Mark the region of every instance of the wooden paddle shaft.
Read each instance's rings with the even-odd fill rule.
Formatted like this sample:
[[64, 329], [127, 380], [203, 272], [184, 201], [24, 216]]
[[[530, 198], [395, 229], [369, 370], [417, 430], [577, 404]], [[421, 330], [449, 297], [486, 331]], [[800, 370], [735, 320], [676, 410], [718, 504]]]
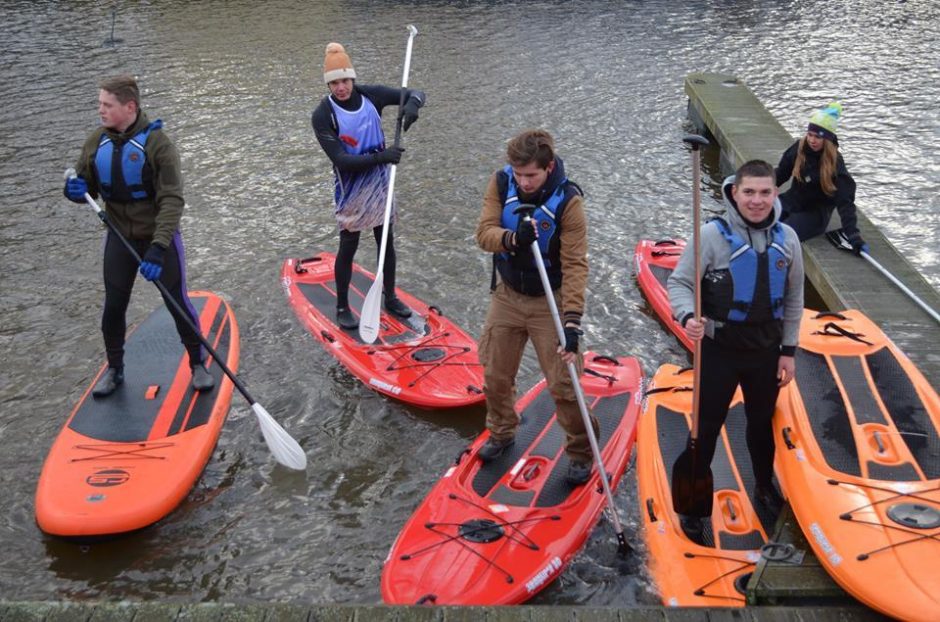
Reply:
[[[694, 264], [694, 318], [697, 322], [701, 322], [701, 227], [700, 154], [699, 147], [704, 144], [708, 144], [706, 139], [700, 136], [688, 136], [683, 139], [691, 146], [692, 152], [693, 186], [693, 242]], [[701, 339], [696, 339], [694, 343], [693, 366], [693, 395], [691, 437], [693, 444], [698, 437], [701, 366]]]

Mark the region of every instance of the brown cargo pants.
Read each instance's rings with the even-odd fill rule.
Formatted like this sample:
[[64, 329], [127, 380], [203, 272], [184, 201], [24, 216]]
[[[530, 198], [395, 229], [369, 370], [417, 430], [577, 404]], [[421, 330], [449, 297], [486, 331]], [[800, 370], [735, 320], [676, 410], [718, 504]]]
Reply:
[[[558, 338], [549, 306], [544, 297], [531, 297], [519, 293], [500, 282], [493, 293], [479, 346], [479, 356], [484, 369], [484, 390], [487, 408], [486, 426], [494, 439], [504, 440], [514, 436], [520, 419], [514, 408], [516, 397], [515, 381], [527, 340], [531, 339], [550, 392], [556, 405], [557, 418], [566, 435], [566, 452], [572, 461], [591, 462], [592, 453], [574, 389], [566, 365], [557, 352]], [[576, 365], [579, 375], [583, 370], [583, 361], [580, 356]], [[556, 303], [561, 307], [560, 295], [555, 292]], [[598, 426], [592, 415], [593, 426], [596, 431]]]

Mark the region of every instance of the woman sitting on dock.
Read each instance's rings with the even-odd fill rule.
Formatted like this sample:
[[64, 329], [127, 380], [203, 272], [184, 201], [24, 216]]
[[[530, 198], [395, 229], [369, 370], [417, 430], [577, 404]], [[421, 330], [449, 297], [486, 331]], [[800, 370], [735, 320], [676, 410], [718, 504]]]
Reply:
[[847, 170], [842, 156], [839, 152], [836, 132], [842, 111], [842, 105], [835, 101], [826, 107], [813, 113], [808, 124], [806, 134], [787, 149], [782, 156], [776, 171], [776, 183], [778, 187], [792, 178], [791, 186], [780, 198], [783, 208], [780, 220], [795, 229], [801, 241], [820, 235], [826, 231], [833, 209], [838, 209], [842, 229], [856, 253], [868, 249], [858, 230], [855, 200], [855, 182]]

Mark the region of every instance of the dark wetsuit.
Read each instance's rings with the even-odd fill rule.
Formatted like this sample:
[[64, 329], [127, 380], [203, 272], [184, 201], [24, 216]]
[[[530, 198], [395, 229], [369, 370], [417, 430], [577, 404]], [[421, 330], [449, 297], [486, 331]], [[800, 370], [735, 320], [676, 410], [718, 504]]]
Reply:
[[[144, 147], [143, 185], [147, 188], [147, 197], [137, 200], [119, 200], [115, 197], [127, 194], [120, 187], [124, 176], [116, 157], [109, 177], [118, 185], [105, 201], [105, 210], [110, 221], [142, 257], [153, 242], [166, 248], [160, 279], [180, 307], [187, 311], [191, 321], [198, 327], [198, 317], [187, 296], [185, 258], [179, 225], [184, 205], [179, 155], [171, 140], [160, 128], [150, 132]], [[101, 325], [109, 366], [120, 369], [123, 365], [126, 324], [126, 313], [139, 265], [110, 230], [106, 237], [103, 261], [105, 299]], [[96, 198], [101, 192], [100, 177], [97, 172], [96, 156], [103, 132], [110, 137], [118, 154], [127, 141], [150, 124], [146, 115], [142, 110], [134, 123], [122, 134], [101, 127], [93, 132], [86, 141], [75, 168], [78, 175], [85, 179], [91, 196]], [[173, 305], [167, 302], [167, 306], [173, 316], [182, 342], [188, 353], [191, 367], [203, 361], [201, 342], [188, 323], [175, 312]]]

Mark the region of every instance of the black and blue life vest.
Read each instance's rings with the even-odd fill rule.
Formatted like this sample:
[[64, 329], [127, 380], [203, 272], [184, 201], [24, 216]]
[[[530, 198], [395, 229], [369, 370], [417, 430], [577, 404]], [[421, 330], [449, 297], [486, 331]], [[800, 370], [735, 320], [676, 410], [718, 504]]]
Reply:
[[756, 324], [783, 320], [784, 302], [789, 265], [784, 248], [785, 236], [782, 226], [776, 222], [770, 229], [771, 236], [765, 252], [759, 253], [737, 233], [721, 217], [711, 220], [730, 246], [729, 270], [709, 273], [703, 280], [703, 305], [705, 314], [712, 319], [736, 323]]
[[[535, 220], [538, 231], [538, 244], [549, 279], [553, 291], [561, 286], [562, 278], [560, 259], [559, 225], [565, 207], [570, 199], [581, 192], [577, 185], [563, 176], [554, 189], [532, 213], [531, 217]], [[542, 296], [545, 292], [529, 248], [521, 248], [513, 252], [501, 252], [494, 256], [495, 266], [503, 281], [513, 289], [527, 295]], [[522, 205], [518, 195], [518, 187], [514, 178], [511, 166], [507, 165], [498, 177], [498, 184], [503, 203], [501, 227], [515, 232], [521, 218], [526, 215], [515, 211]]]
[[145, 146], [151, 131], [162, 128], [162, 120], [156, 120], [122, 144], [118, 145], [104, 132], [101, 136], [95, 158], [95, 163], [101, 195], [107, 200], [123, 203], [155, 198], [152, 179], [146, 179], [145, 171], [146, 161]]

